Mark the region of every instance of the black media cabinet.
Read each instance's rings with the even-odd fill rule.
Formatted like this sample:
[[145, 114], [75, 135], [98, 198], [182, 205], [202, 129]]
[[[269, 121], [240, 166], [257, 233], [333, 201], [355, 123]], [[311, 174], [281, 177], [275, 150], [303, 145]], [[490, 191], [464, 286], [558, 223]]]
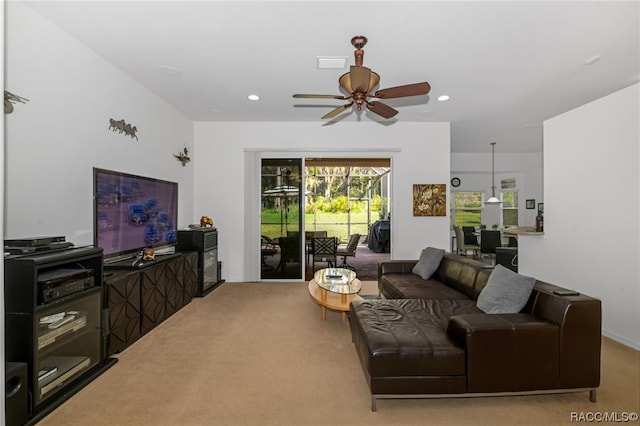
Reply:
[[107, 329], [104, 322], [103, 299], [103, 254], [100, 248], [82, 247], [6, 257], [4, 261], [5, 305], [5, 361], [12, 363], [23, 363], [26, 367], [27, 400], [11, 402], [26, 405], [27, 418], [17, 424], [35, 424], [45, 416], [118, 361], [106, 355]]

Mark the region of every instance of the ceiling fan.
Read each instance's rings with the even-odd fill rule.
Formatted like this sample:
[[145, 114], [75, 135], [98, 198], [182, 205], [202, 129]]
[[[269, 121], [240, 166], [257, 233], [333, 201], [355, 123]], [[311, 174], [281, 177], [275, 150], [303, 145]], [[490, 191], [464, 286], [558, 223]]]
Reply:
[[364, 52], [362, 49], [368, 41], [365, 36], [356, 36], [351, 39], [351, 43], [356, 49], [354, 53], [355, 59], [355, 65], [350, 67], [350, 71], [342, 75], [339, 79], [340, 85], [350, 96], [311, 94], [293, 94], [294, 98], [328, 99], [351, 100], [346, 104], [338, 107], [323, 116], [322, 119], [331, 119], [355, 104], [357, 111], [361, 111], [364, 104], [368, 110], [386, 119], [394, 117], [399, 111], [379, 101], [371, 101], [367, 98], [386, 99], [403, 97], [427, 94], [430, 90], [430, 85], [426, 82], [412, 84], [383, 89], [373, 92], [374, 88], [378, 85], [380, 79], [379, 75], [363, 65]]

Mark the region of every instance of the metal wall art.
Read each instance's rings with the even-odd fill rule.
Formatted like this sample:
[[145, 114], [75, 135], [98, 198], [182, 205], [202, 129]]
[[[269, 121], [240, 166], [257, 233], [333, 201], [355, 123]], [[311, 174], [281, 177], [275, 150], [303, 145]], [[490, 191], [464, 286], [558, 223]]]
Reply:
[[12, 93], [5, 90], [4, 93], [4, 112], [5, 114], [9, 114], [13, 112], [14, 108], [13, 106], [16, 102], [25, 103], [25, 101], [29, 101], [28, 99], [12, 94]]
[[125, 122], [124, 119], [117, 121], [111, 118], [110, 123], [109, 129], [113, 131], [117, 131], [121, 134], [123, 133], [126, 135], [131, 136], [132, 140], [134, 137], [137, 141], [138, 139], [136, 135], [137, 128]]
[[177, 160], [181, 162], [183, 166], [184, 166], [191, 161], [189, 154], [188, 148], [186, 146], [182, 151], [177, 154], [174, 154], [174, 156]]
[[413, 184], [413, 216], [446, 216], [447, 207], [446, 196], [446, 184]]

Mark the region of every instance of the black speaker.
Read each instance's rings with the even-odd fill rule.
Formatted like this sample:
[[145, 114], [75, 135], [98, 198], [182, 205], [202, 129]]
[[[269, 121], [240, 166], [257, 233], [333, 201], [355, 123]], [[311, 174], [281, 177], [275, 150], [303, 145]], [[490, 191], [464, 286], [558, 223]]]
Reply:
[[6, 426], [17, 426], [24, 425], [27, 419], [28, 407], [27, 363], [13, 362], [7, 362], [5, 368], [5, 422]]

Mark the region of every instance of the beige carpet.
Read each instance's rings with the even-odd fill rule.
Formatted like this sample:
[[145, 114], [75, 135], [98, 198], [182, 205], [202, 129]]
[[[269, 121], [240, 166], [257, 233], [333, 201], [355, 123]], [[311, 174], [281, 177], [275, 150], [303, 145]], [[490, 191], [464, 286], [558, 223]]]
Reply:
[[[193, 301], [150, 333], [118, 355], [118, 363], [41, 421], [38, 425], [111, 425], [162, 425], [319, 425], [552, 425], [571, 424], [572, 413], [639, 412], [640, 357], [638, 352], [606, 339], [603, 343], [602, 381], [597, 403], [590, 403], [587, 393], [535, 396], [414, 400], [379, 400], [377, 412], [371, 412], [369, 391], [351, 340], [348, 326], [336, 312], [329, 312], [326, 321], [321, 320], [319, 307], [309, 297], [306, 283], [226, 283], [207, 296]], [[376, 293], [375, 283], [367, 282], [364, 293]]]

